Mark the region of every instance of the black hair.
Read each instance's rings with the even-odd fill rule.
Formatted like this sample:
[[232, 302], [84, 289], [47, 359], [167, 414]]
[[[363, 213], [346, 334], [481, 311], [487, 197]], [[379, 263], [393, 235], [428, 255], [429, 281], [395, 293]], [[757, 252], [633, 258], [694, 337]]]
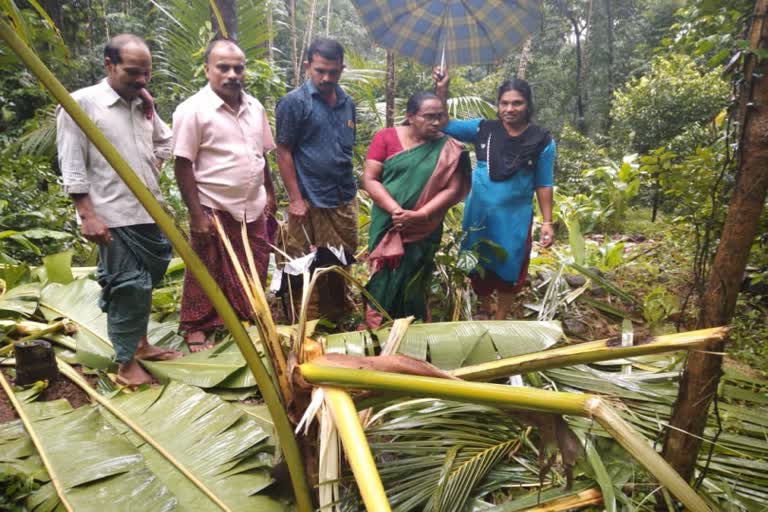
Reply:
[[406, 113], [413, 115], [417, 113], [421, 106], [424, 101], [435, 99], [442, 102], [442, 100], [434, 93], [430, 91], [420, 91], [411, 95], [408, 100], [406, 106]]
[[307, 50], [305, 60], [311, 63], [312, 57], [316, 54], [330, 61], [336, 61], [343, 64], [344, 56], [344, 50], [341, 44], [337, 41], [333, 39], [321, 37], [317, 37], [312, 41]]
[[122, 59], [120, 55], [120, 50], [128, 44], [133, 43], [139, 44], [148, 48], [146, 42], [140, 37], [133, 34], [125, 33], [116, 35], [110, 39], [104, 49], [104, 57], [110, 59], [111, 64], [117, 64], [121, 63]]
[[[416, 115], [424, 101], [435, 99], [442, 102], [441, 98], [431, 91], [420, 91], [411, 95], [408, 99], [406, 105], [406, 114]], [[409, 125], [407, 118], [403, 123], [403, 125]]]
[[205, 50], [203, 55], [204, 59], [204, 63], [208, 63], [209, 58], [212, 51], [220, 44], [230, 44], [236, 47], [242, 52], [242, 50], [236, 42], [230, 39], [224, 38], [217, 38], [210, 41]]
[[506, 80], [498, 87], [497, 94], [497, 104], [505, 92], [516, 91], [522, 95], [526, 103], [526, 121], [530, 122], [535, 112], [535, 108], [530, 85], [527, 81], [515, 78]]

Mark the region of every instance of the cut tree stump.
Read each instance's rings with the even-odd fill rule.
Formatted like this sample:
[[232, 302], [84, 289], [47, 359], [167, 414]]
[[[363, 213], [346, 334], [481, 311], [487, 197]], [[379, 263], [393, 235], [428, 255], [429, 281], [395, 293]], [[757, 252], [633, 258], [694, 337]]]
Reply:
[[41, 380], [54, 381], [58, 376], [58, 370], [53, 350], [51, 344], [44, 340], [37, 339], [14, 344], [14, 348], [16, 360], [16, 379], [15, 383], [18, 385], [27, 385]]

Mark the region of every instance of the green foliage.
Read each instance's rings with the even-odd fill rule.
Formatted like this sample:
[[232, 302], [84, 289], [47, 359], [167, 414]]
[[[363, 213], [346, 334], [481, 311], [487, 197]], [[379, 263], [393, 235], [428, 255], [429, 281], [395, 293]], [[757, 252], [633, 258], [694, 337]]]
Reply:
[[589, 188], [582, 179], [582, 174], [585, 170], [594, 168], [603, 164], [607, 158], [606, 151], [589, 138], [581, 134], [571, 126], [567, 124], [562, 127], [557, 139], [557, 157], [555, 174], [558, 187], [568, 193], [587, 192]]
[[26, 510], [23, 504], [26, 497], [39, 488], [39, 485], [32, 476], [23, 473], [8, 471], [10, 472], [0, 472], [0, 489], [4, 489], [0, 496], [0, 510], [12, 512], [22, 512]]
[[643, 316], [651, 330], [657, 326], [671, 315], [679, 311], [679, 304], [676, 296], [672, 294], [663, 287], [657, 286], [652, 289], [643, 299]]
[[720, 76], [720, 69], [714, 69], [702, 74], [690, 57], [682, 55], [672, 55], [668, 57], [656, 57], [652, 60], [649, 72], [642, 77], [630, 80], [622, 90], [616, 92], [612, 112], [615, 123], [614, 131], [616, 143], [626, 144], [642, 153], [659, 146], [682, 133], [689, 125], [709, 120], [726, 105], [727, 84]]
[[755, 3], [750, 0], [688, 0], [686, 5], [676, 12], [677, 22], [671, 26], [671, 36], [661, 41], [665, 52], [670, 46], [679, 53], [684, 53], [709, 66], [724, 65], [736, 51], [743, 40], [739, 39], [746, 18]]
[[640, 179], [639, 166], [636, 162], [637, 155], [630, 155], [624, 157], [621, 163], [610, 161], [606, 165], [584, 171], [583, 177], [590, 182], [594, 197], [602, 204], [608, 206], [610, 210], [605, 219], [603, 227], [610, 231], [619, 230], [625, 218], [630, 201], [637, 195], [640, 187]]

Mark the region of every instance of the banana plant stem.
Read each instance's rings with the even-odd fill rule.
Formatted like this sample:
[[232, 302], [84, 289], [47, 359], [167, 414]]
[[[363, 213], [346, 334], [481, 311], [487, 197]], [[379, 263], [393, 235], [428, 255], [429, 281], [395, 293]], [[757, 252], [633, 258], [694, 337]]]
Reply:
[[301, 512], [310, 512], [313, 507], [297, 441], [281, 400], [248, 335], [234, 311], [202, 262], [156, 199], [104, 135], [87, 116], [63, 86], [33, 51], [24, 43], [5, 20], [0, 18], [0, 36], [46, 88], [72, 118], [87, 137], [97, 148], [138, 199], [166, 236], [211, 301], [223, 322], [234, 338], [255, 379], [272, 418], [289, 471], [297, 506]]

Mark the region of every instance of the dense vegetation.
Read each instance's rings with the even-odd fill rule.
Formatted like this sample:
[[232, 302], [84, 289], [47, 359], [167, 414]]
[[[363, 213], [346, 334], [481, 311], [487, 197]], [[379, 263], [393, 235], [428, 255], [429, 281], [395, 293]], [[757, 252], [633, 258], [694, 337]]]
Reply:
[[[552, 250], [535, 250], [527, 286], [515, 316], [561, 321], [567, 334], [576, 341], [603, 338], [627, 332], [660, 334], [693, 328], [738, 167], [737, 134], [733, 119], [735, 85], [744, 79], [732, 58], [745, 50], [744, 35], [753, 3], [746, 0], [545, 0], [543, 22], [527, 49], [497, 65], [452, 69], [451, 112], [455, 117], [493, 116], [495, 86], [509, 76], [524, 74], [535, 92], [538, 122], [551, 130], [558, 144], [555, 207], [558, 241]], [[4, 1], [24, 22], [26, 39], [70, 91], [100, 79], [102, 43], [111, 35], [130, 31], [145, 37], [154, 52], [154, 75], [150, 87], [163, 118], [169, 120], [176, 105], [206, 82], [202, 69], [202, 50], [216, 31], [207, 0], [135, 0]], [[54, 104], [32, 75], [0, 44], [0, 293], [38, 278], [36, 267], [58, 254], [70, 253], [76, 266], [94, 265], [95, 251], [78, 233], [71, 202], [61, 193], [55, 156]], [[349, 0], [266, 2], [258, 0], [217, 1], [234, 9], [237, 36], [248, 57], [248, 91], [262, 100], [271, 116], [275, 101], [299, 81], [297, 56], [313, 33], [339, 38], [348, 52], [343, 85], [358, 104], [357, 172], [371, 135], [384, 124], [385, 52], [372, 45]], [[768, 240], [764, 235], [754, 243], [738, 304], [728, 355], [752, 369], [741, 369], [752, 377], [768, 368]], [[473, 251], [461, 251], [461, 205], [450, 211], [431, 291], [435, 320], [468, 319], [473, 299], [466, 277], [477, 257]], [[416, 90], [431, 88], [430, 70], [401, 59], [396, 59], [396, 116], [402, 115], [405, 98]], [[177, 273], [155, 297], [156, 320], [174, 321], [180, 284]], [[167, 206], [179, 226], [186, 227], [186, 214], [167, 162], [162, 184]], [[546, 374], [552, 382], [574, 389], [593, 390], [570, 373]], [[366, 238], [368, 199], [361, 193], [360, 239]], [[620, 481], [627, 467], [608, 467], [611, 477]], [[760, 217], [758, 233], [768, 233], [768, 213]], [[428, 427], [435, 411], [416, 411]], [[366, 269], [361, 265], [354, 272], [363, 279]], [[739, 398], [730, 387], [724, 396]], [[461, 420], [464, 411], [448, 411]], [[501, 494], [503, 485], [488, 487]], [[26, 492], [22, 481], [15, 492]], [[657, 424], [649, 435], [659, 436]], [[346, 326], [319, 326], [331, 330]]]

